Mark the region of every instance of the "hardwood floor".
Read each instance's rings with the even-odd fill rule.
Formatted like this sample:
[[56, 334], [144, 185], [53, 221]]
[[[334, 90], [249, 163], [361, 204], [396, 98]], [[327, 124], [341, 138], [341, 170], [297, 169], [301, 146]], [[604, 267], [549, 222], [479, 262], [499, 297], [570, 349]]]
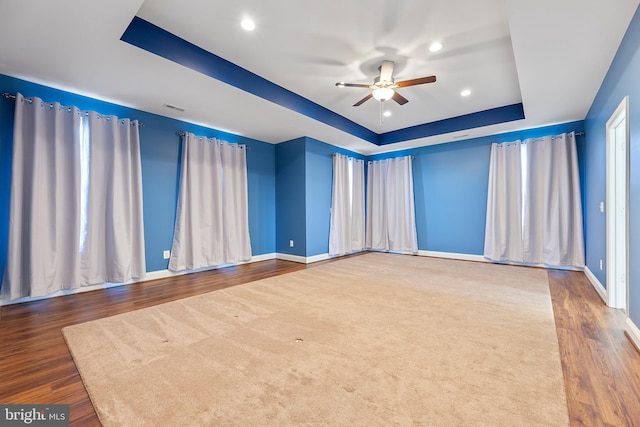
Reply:
[[622, 311], [608, 308], [602, 301], [583, 273], [554, 270], [549, 270], [549, 280], [565, 382], [571, 425], [582, 426], [640, 426], [640, 354], [624, 334], [626, 317]]
[[[313, 267], [328, 261], [306, 265], [280, 260], [270, 260], [240, 266], [158, 280], [0, 308], [0, 404], [70, 404], [71, 425], [78, 426], [100, 425], [60, 331], [65, 326], [126, 312], [263, 278]], [[640, 354], [624, 335], [624, 316], [622, 312], [606, 308], [587, 280], [583, 273], [549, 270], [549, 279], [558, 335], [570, 417], [572, 426], [640, 426]]]

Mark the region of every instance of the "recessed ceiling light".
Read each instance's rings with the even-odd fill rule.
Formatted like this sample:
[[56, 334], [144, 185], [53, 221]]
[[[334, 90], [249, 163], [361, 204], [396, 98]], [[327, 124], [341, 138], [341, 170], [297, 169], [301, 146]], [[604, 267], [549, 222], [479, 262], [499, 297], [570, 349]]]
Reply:
[[248, 18], [246, 18], [242, 20], [241, 25], [244, 30], [249, 31], [253, 31], [255, 28], [255, 23], [252, 19]]
[[429, 47], [430, 52], [436, 52], [440, 51], [443, 47], [443, 46], [442, 42], [436, 41], [437, 42], [433, 42]]
[[469, 96], [471, 94], [471, 90], [467, 89], [465, 89], [461, 91], [460, 96], [465, 97]]
[[384, 111], [383, 115], [386, 117], [390, 117], [392, 115], [391, 111], [387, 110], [385, 111]]

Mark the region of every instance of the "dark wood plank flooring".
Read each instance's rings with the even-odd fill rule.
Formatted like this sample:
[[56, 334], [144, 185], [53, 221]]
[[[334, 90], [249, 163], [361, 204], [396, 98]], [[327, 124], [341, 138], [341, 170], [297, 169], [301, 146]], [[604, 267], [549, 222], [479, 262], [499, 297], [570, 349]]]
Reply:
[[[0, 307], [0, 404], [70, 404], [72, 426], [100, 425], [60, 331], [65, 326], [126, 312], [259, 279], [313, 267], [329, 261], [307, 265], [279, 260], [270, 260], [240, 266], [164, 279], [22, 304]], [[640, 354], [624, 335], [624, 313], [606, 307], [589, 283], [583, 273], [549, 270], [549, 280], [555, 315], [570, 416], [572, 426], [640, 426]]]

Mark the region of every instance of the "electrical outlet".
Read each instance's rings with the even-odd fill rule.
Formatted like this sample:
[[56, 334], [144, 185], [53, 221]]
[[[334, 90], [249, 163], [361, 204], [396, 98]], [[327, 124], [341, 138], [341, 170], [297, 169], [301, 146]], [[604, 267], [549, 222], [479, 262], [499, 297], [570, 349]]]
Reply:
[[603, 270], [603, 260], [601, 259], [600, 258], [599, 265], [600, 270]]
[[291, 239], [289, 243], [290, 247], [294, 247], [294, 241], [292, 240]]
[[163, 259], [169, 259], [170, 257], [170, 250], [164, 250], [163, 253]]
[[600, 212], [604, 212], [604, 203], [605, 202], [601, 201], [599, 206], [600, 210]]

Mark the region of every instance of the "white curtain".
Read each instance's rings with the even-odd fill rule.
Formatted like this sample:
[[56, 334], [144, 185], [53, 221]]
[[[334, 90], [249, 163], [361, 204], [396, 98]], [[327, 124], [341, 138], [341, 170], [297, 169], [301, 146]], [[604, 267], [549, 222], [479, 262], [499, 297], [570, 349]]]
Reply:
[[520, 262], [547, 265], [584, 267], [583, 223], [577, 153], [574, 133], [525, 140], [524, 143], [492, 144], [484, 256], [491, 260]]
[[387, 224], [386, 203], [386, 178], [388, 171], [388, 162], [384, 161], [368, 162], [367, 195], [366, 230], [366, 239], [365, 246], [368, 248], [374, 248], [380, 250], [389, 250], [389, 244]]
[[82, 180], [85, 190], [81, 193], [88, 196], [83, 204], [83, 211], [87, 213], [81, 217], [87, 222], [81, 223], [82, 283], [92, 284], [108, 282], [115, 283], [125, 282], [131, 279], [144, 277], [146, 269], [145, 261], [142, 178], [139, 134], [137, 121], [132, 122], [128, 119], [119, 119], [115, 116], [103, 117], [94, 112], [87, 112], [84, 124], [87, 137], [82, 140], [87, 141], [84, 158], [89, 161], [80, 163], [88, 166]]
[[413, 253], [418, 252], [415, 212], [411, 155], [398, 158], [369, 162], [368, 166], [367, 203], [366, 247], [376, 250], [395, 251]]
[[46, 103], [37, 98], [27, 99], [17, 93], [14, 127], [8, 251], [8, 258], [2, 288], [2, 297], [8, 299], [43, 296], [58, 291], [107, 282], [122, 282], [143, 277], [145, 272], [140, 151], [137, 122], [99, 115], [93, 112], [82, 112], [74, 107], [64, 107], [57, 103]]
[[352, 195], [351, 199], [352, 203], [351, 230], [352, 228], [351, 239], [352, 250], [356, 251], [363, 250], [365, 245], [365, 188], [364, 161], [355, 159], [352, 162]]
[[563, 266], [583, 267], [585, 261], [580, 183], [575, 135], [574, 132], [553, 137], [525, 140], [527, 164], [526, 178], [527, 198], [524, 206], [523, 231], [523, 244], [524, 262]]
[[491, 149], [487, 211], [485, 234], [484, 256], [489, 260], [523, 262], [522, 243], [522, 179], [521, 156], [521, 141], [512, 143], [498, 144], [492, 144]]
[[329, 244], [329, 255], [342, 255], [364, 249], [365, 224], [364, 219], [364, 162], [341, 154], [333, 154], [333, 175], [332, 198]]
[[231, 144], [212, 138], [199, 137], [187, 132], [183, 139], [180, 184], [176, 220], [169, 269], [173, 271], [189, 270], [245, 261], [251, 259], [251, 246], [249, 237], [246, 150], [243, 145]]

